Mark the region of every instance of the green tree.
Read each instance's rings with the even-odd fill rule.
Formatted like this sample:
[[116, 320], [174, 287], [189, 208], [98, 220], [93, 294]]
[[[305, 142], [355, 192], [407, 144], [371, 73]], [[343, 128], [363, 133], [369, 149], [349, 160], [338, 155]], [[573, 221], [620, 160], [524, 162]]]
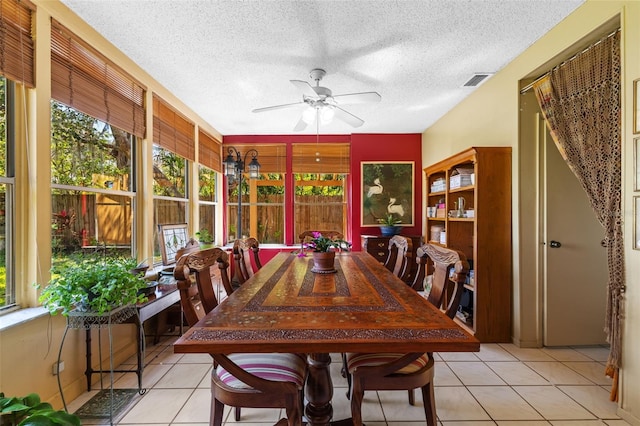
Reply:
[[[118, 179], [130, 173], [130, 150], [122, 146], [122, 142], [116, 138], [110, 125], [60, 103], [51, 101], [51, 163], [52, 183], [56, 184], [86, 187], [93, 187], [98, 183], [94, 180], [96, 175], [107, 176], [113, 179]], [[118, 133], [118, 139], [122, 138], [122, 133]]]

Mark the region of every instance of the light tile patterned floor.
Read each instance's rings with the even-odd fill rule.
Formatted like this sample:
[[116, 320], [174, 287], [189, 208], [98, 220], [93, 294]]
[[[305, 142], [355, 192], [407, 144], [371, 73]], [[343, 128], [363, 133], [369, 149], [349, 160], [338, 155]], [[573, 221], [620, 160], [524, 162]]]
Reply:
[[[524, 349], [510, 344], [483, 344], [479, 353], [436, 353], [436, 400], [438, 419], [442, 426], [530, 426], [549, 425], [562, 426], [629, 425], [616, 415], [616, 404], [609, 401], [610, 380], [604, 374], [604, 365], [609, 351], [605, 347]], [[171, 344], [174, 339], [169, 338], [159, 344], [148, 348], [146, 358], [147, 365], [143, 375], [143, 386], [149, 390], [138, 398], [116, 420], [116, 425], [159, 426], [179, 425], [186, 426], [204, 426], [208, 424], [210, 403], [209, 380], [211, 361], [209, 355], [174, 354]], [[363, 404], [363, 416], [367, 426], [408, 426], [425, 425], [425, 420], [420, 393], [416, 392], [416, 406], [409, 406], [406, 392], [366, 392]], [[340, 356], [335, 354], [331, 368], [335, 388], [332, 402], [335, 420], [350, 417], [349, 402], [346, 397], [346, 381], [340, 375]], [[242, 409], [241, 426], [254, 426], [271, 425], [286, 415], [278, 409]], [[115, 388], [137, 388], [136, 374], [121, 374], [116, 377]], [[96, 392], [88, 392], [69, 404], [69, 411], [75, 411]], [[225, 425], [236, 424], [229, 408], [225, 416]], [[135, 357], [124, 364], [134, 368]]]

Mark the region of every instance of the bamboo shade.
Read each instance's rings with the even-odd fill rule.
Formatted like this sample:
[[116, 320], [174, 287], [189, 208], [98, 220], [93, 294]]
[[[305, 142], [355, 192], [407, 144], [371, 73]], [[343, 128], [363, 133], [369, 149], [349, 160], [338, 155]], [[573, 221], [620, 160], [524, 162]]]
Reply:
[[54, 20], [52, 24], [52, 38], [51, 42], [52, 68], [51, 72], [52, 84], [52, 98], [89, 115], [142, 138], [145, 137], [145, 111], [144, 106], [145, 88], [101, 54]]
[[195, 124], [181, 115], [168, 104], [155, 95], [153, 97], [153, 118], [154, 142], [160, 146], [191, 161], [195, 161]]
[[199, 138], [198, 161], [200, 164], [218, 172], [222, 172], [221, 155], [221, 142], [199, 129]]
[[292, 171], [295, 173], [342, 173], [346, 174], [350, 172], [350, 148], [349, 144], [339, 143], [325, 143], [321, 144], [309, 143], [293, 143]]
[[[241, 144], [235, 144], [233, 145], [223, 145], [223, 162], [228, 154], [228, 148], [232, 146], [240, 152], [244, 161], [244, 156], [249, 150], [254, 149], [258, 152], [257, 159], [260, 165], [260, 173], [286, 173], [286, 144], [253, 144], [249, 145]], [[252, 158], [250, 154], [246, 160], [246, 167], [247, 167]]]
[[4, 0], [0, 2], [0, 73], [8, 79], [21, 83], [31, 88], [35, 87], [34, 74], [34, 43], [31, 35], [32, 13], [36, 8], [27, 1]]

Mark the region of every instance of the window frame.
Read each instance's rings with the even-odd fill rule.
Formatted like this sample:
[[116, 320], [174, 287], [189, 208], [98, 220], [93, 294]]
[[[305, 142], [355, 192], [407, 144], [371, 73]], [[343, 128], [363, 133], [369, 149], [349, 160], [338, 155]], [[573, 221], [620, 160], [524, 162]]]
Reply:
[[16, 188], [15, 167], [15, 149], [16, 145], [15, 116], [15, 83], [7, 78], [0, 76], [4, 80], [5, 92], [5, 175], [0, 177], [0, 184], [6, 185], [5, 196], [5, 292], [5, 303], [0, 308], [2, 313], [18, 308], [17, 292], [15, 276], [15, 260], [14, 256], [15, 240], [14, 228], [15, 208], [15, 192]]

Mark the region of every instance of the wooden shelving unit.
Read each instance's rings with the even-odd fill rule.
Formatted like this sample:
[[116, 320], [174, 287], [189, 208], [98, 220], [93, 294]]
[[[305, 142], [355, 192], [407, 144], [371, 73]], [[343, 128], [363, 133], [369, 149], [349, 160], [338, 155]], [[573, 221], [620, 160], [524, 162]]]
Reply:
[[[444, 211], [440, 210], [438, 215], [445, 217], [429, 217], [436, 209], [427, 209], [425, 241], [460, 250], [465, 254], [473, 271], [473, 281], [466, 285], [460, 313], [455, 319], [482, 342], [511, 342], [512, 282], [511, 186], [511, 147], [474, 147], [425, 168], [427, 190], [426, 207], [435, 207], [439, 204], [444, 204]], [[473, 170], [474, 182], [460, 187], [451, 187], [452, 178], [460, 169]], [[458, 217], [458, 201], [464, 199], [464, 210], [473, 210], [473, 217]], [[437, 236], [439, 227], [443, 228], [446, 236], [442, 239], [432, 240], [432, 236]], [[430, 191], [436, 181], [445, 183], [432, 192]]]

